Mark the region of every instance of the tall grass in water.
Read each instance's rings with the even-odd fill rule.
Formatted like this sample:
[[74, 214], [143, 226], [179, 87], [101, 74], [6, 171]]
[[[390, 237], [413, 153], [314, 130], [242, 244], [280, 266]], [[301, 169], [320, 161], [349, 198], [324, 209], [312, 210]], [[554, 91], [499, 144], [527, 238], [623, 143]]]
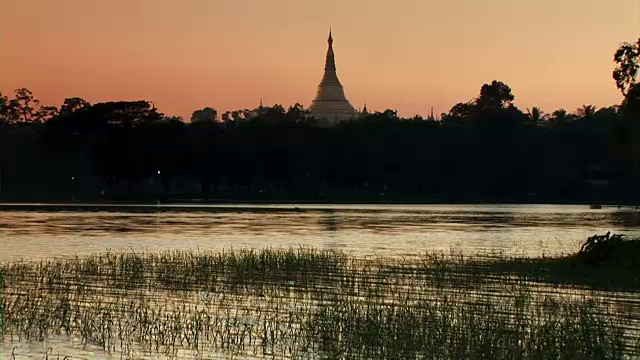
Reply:
[[4, 335], [5, 331], [4, 330], [4, 310], [5, 298], [4, 300], [5, 294], [4, 272], [4, 268], [0, 265], [0, 335]]
[[450, 299], [430, 299], [411, 305], [394, 303], [390, 304], [342, 303], [335, 307], [319, 308], [312, 318], [312, 334], [316, 347], [315, 352], [327, 357], [338, 355], [345, 358], [373, 358], [396, 359], [425, 358], [444, 359], [544, 359], [554, 358], [581, 359], [615, 359], [624, 357], [624, 347], [620, 341], [622, 333], [620, 328], [611, 327], [607, 320], [594, 314], [601, 310], [598, 304], [590, 300], [567, 302], [546, 298], [544, 305], [533, 305], [525, 297], [526, 307], [505, 303], [468, 304], [464, 306]]
[[[556, 284], [532, 283], [526, 274], [486, 272], [492, 265], [489, 260], [458, 255], [429, 254], [417, 259], [358, 259], [336, 251], [305, 249], [267, 250], [235, 250], [218, 253], [186, 251], [143, 254], [110, 252], [82, 258], [46, 260], [37, 263], [17, 262], [2, 265], [7, 290], [1, 305], [5, 310], [5, 341], [38, 340], [63, 336], [79, 337], [85, 345], [96, 346], [109, 353], [123, 354], [156, 353], [170, 357], [191, 356], [208, 358], [216, 354], [286, 358], [520, 358], [619, 358], [640, 353], [633, 345], [638, 337], [630, 330], [640, 322], [625, 324], [616, 304], [607, 296]], [[639, 307], [640, 300], [631, 296], [624, 304]]]

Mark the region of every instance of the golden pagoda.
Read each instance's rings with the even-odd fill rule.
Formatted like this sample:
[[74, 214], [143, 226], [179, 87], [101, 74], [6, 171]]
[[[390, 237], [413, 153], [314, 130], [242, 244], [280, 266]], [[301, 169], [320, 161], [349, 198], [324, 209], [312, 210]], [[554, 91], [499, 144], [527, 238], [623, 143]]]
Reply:
[[325, 64], [324, 75], [318, 87], [317, 94], [309, 109], [310, 115], [316, 119], [327, 121], [330, 123], [336, 123], [340, 121], [351, 120], [357, 118], [358, 113], [346, 98], [343, 87], [340, 82], [337, 76], [333, 46], [333, 39], [330, 29], [328, 41], [328, 47]]

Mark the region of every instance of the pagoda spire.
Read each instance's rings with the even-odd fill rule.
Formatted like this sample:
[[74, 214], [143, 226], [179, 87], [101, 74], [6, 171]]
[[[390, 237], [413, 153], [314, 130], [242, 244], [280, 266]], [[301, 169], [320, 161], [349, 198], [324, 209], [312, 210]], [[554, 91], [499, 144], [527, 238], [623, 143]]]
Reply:
[[328, 39], [327, 38], [328, 45], [323, 76], [318, 88], [316, 96], [310, 108], [310, 115], [319, 119], [325, 119], [331, 122], [355, 118], [358, 113], [348, 101], [345, 96], [343, 88], [338, 78], [336, 68], [333, 46], [332, 28], [330, 28]]
[[[330, 27], [330, 30], [328, 40], [328, 48], [326, 57], [325, 68], [325, 78], [327, 75], [331, 76], [336, 77], [335, 73], [336, 71], [335, 61], [333, 47], [332, 48], [333, 43], [332, 32]], [[327, 72], [332, 72], [335, 74], [327, 74]]]

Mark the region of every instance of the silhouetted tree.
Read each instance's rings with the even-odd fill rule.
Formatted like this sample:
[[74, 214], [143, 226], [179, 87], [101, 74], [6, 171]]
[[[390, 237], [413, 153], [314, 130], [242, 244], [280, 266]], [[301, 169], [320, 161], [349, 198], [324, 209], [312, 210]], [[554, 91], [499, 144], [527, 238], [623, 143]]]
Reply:
[[621, 44], [614, 55], [614, 60], [616, 66], [613, 72], [613, 77], [619, 90], [620, 90], [624, 96], [636, 82], [640, 58], [640, 39], [635, 43], [630, 43], [626, 42]]
[[63, 103], [60, 109], [60, 114], [63, 115], [74, 112], [88, 109], [90, 107], [90, 103], [78, 97], [74, 97], [72, 98], [66, 98]]
[[161, 180], [164, 196], [168, 195], [171, 187], [172, 180], [176, 177], [185, 173], [188, 168], [189, 164], [187, 160], [190, 156], [189, 152], [186, 146], [186, 127], [179, 117], [166, 117], [158, 121], [145, 123], [141, 128], [137, 129], [136, 139], [137, 150], [134, 156], [139, 157], [138, 167], [140, 165], [141, 178], [157, 177]]
[[14, 121], [20, 121], [25, 123], [33, 121], [35, 119], [36, 109], [39, 105], [39, 101], [34, 98], [31, 91], [25, 88], [22, 88], [15, 90], [15, 98], [10, 100], [9, 105], [10, 110], [14, 115]]
[[466, 121], [470, 120], [474, 113], [476, 109], [474, 102], [470, 102], [464, 103], [459, 103], [453, 106], [447, 114], [442, 114], [441, 118], [444, 125], [460, 125]]
[[165, 116], [162, 120], [166, 122], [175, 123], [184, 123], [184, 119], [180, 116]]
[[550, 119], [553, 124], [557, 126], [563, 126], [569, 121], [573, 120], [574, 116], [574, 115], [569, 113], [564, 109], [560, 108], [562, 109], [558, 109], [553, 112]]
[[304, 109], [303, 105], [297, 103], [292, 106], [290, 106], [285, 115], [286, 121], [289, 123], [294, 123], [305, 122], [308, 115], [308, 111]]
[[25, 88], [21, 88], [16, 90], [15, 91], [15, 95], [13, 99], [10, 99], [6, 105], [5, 118], [7, 122], [28, 124], [39, 123], [46, 121], [57, 115], [58, 109], [54, 106], [41, 106], [39, 100], [35, 99], [31, 91]]
[[623, 115], [628, 119], [640, 119], [640, 85], [634, 83], [631, 87], [625, 96], [620, 108]]
[[192, 122], [203, 121], [210, 121], [214, 122], [217, 121], [217, 111], [214, 109], [210, 107], [206, 107], [202, 109], [194, 111], [192, 114], [191, 119]]
[[589, 119], [593, 117], [596, 113], [597, 108], [593, 105], [584, 105], [578, 109], [577, 108], [576, 113], [579, 118], [585, 119]]
[[485, 111], [487, 110], [492, 111], [506, 108], [513, 103], [514, 97], [510, 87], [502, 82], [494, 80], [491, 84], [486, 84], [482, 86], [479, 97], [476, 100], [476, 105], [480, 111]]
[[2, 95], [1, 91], [0, 94], [0, 125], [4, 124], [8, 122], [9, 122], [8, 115], [9, 117], [9, 101], [7, 96]]
[[531, 110], [527, 109], [528, 113], [529, 121], [534, 124], [540, 124], [540, 123], [548, 120], [549, 116], [549, 115], [544, 113], [539, 107], [533, 107]]
[[6, 196], [38, 196], [37, 191], [52, 197], [70, 195], [79, 185], [90, 198], [105, 190], [105, 196], [141, 197], [156, 193], [161, 185], [163, 194], [189, 197], [258, 198], [299, 198], [314, 197], [323, 199], [439, 201], [552, 201], [587, 199], [592, 195], [587, 184], [596, 168], [599, 177], [612, 181], [608, 196], [626, 200], [636, 187], [639, 171], [634, 176], [631, 170], [638, 165], [638, 131], [633, 127], [640, 115], [640, 90], [631, 87], [621, 107], [583, 108], [581, 120], [571, 121], [575, 116], [560, 108], [551, 114], [549, 126], [522, 126], [549, 118], [538, 108], [531, 108], [526, 115], [512, 104], [515, 98], [507, 84], [495, 81], [482, 86], [477, 97], [471, 101], [457, 104], [438, 121], [420, 117], [402, 118], [392, 108], [328, 127], [317, 126], [302, 105], [263, 107], [227, 111], [222, 116], [223, 122], [217, 122], [215, 109], [195, 110], [193, 120], [186, 125], [180, 117], [164, 117], [146, 101], [100, 103], [92, 105], [79, 98], [66, 99], [59, 114], [37, 115], [44, 107], [36, 107], [25, 90], [23, 99], [28, 101], [27, 119], [50, 118], [43, 124], [30, 120], [26, 123], [7, 97], [0, 96], [0, 116], [16, 119], [0, 127], [0, 167], [7, 184]]
[[[93, 173], [102, 177], [110, 188], [116, 181], [127, 180], [129, 190], [134, 183], [143, 179], [150, 174], [149, 162], [145, 157], [144, 148], [145, 140], [144, 131], [141, 126], [159, 121], [164, 117], [146, 101], [127, 101], [100, 103], [89, 106], [80, 101], [67, 101], [66, 110], [59, 118], [51, 121], [46, 133], [48, 139], [47, 144], [69, 143], [83, 150], [88, 156], [91, 162]], [[72, 103], [82, 105], [76, 107]]]
[[617, 123], [616, 130], [616, 137], [614, 141], [616, 148], [624, 161], [632, 166], [638, 175], [640, 175], [640, 84], [636, 83], [629, 88], [620, 109], [623, 118]]
[[275, 104], [274, 106], [268, 107], [262, 107], [259, 112], [259, 114], [253, 120], [270, 124], [282, 124], [287, 122], [286, 112], [283, 106], [279, 104]]

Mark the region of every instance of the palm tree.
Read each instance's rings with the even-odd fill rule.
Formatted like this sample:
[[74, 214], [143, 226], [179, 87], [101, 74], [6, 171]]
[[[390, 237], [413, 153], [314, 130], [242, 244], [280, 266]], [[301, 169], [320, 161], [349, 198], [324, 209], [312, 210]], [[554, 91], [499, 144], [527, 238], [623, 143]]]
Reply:
[[593, 117], [595, 114], [597, 109], [596, 106], [592, 105], [583, 105], [582, 107], [577, 109], [576, 112], [577, 116], [583, 119], [587, 119]]
[[549, 117], [549, 115], [544, 113], [539, 107], [533, 107], [531, 110], [527, 109], [529, 119], [532, 123], [537, 124], [547, 120]]
[[556, 125], [562, 125], [569, 121], [572, 117], [572, 115], [568, 113], [565, 109], [561, 108], [554, 111], [551, 116], [551, 121]]

